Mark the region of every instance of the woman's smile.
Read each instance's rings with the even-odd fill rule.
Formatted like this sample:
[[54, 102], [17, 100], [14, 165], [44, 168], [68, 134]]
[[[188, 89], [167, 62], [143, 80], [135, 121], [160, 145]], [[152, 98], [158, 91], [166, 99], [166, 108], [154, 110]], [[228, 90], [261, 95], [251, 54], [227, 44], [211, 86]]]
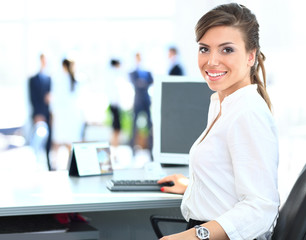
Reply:
[[224, 77], [227, 73], [227, 71], [223, 71], [211, 70], [207, 70], [206, 72], [205, 70], [207, 77], [208, 77], [210, 81], [216, 81]]

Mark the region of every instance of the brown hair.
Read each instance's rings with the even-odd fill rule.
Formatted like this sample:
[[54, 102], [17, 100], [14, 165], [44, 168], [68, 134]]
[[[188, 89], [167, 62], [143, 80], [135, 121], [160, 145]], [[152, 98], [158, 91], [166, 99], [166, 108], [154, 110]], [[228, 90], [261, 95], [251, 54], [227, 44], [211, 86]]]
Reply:
[[[198, 43], [203, 36], [210, 28], [218, 26], [229, 26], [234, 27], [240, 30], [243, 33], [246, 51], [250, 51], [256, 49], [256, 55], [255, 62], [251, 69], [250, 74], [252, 84], [257, 84], [257, 90], [267, 104], [271, 111], [271, 102], [268, 94], [266, 88], [266, 76], [264, 64], [265, 56], [260, 50], [259, 39], [259, 25], [257, 21], [256, 17], [249, 9], [242, 5], [235, 3], [221, 5], [213, 9], [200, 18], [195, 28], [196, 40]], [[259, 76], [260, 69], [263, 77], [263, 81], [262, 82]]]
[[74, 62], [70, 60], [66, 59], [65, 58], [62, 62], [62, 64], [67, 70], [70, 78], [71, 92], [73, 92], [75, 88], [76, 83], [75, 74], [74, 76], [73, 66]]

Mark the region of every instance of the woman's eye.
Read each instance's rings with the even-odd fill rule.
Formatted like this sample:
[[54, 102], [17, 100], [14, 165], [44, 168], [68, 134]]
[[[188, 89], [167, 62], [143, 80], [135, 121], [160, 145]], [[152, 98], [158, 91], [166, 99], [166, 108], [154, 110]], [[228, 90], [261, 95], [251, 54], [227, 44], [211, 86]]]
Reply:
[[207, 47], [200, 47], [199, 50], [200, 53], [205, 53], [209, 51]]
[[226, 53], [230, 53], [234, 52], [234, 49], [230, 47], [227, 47], [223, 49], [223, 52]]

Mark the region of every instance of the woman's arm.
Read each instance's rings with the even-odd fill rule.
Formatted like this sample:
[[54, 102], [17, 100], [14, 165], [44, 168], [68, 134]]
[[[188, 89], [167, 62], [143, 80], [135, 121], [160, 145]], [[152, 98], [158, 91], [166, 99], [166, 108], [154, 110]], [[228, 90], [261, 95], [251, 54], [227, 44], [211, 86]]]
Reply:
[[247, 111], [240, 114], [230, 127], [227, 136], [228, 148], [231, 156], [235, 181], [235, 189], [238, 200], [234, 207], [215, 219], [224, 229], [230, 238], [235, 239], [253, 239], [263, 234], [269, 230], [278, 213], [279, 199], [277, 188], [278, 143], [276, 127], [270, 115], [262, 111], [260, 112]]
[[[219, 223], [215, 221], [211, 221], [201, 225], [202, 226], [206, 227], [209, 230], [210, 234], [209, 240], [229, 240], [229, 239], [225, 232]], [[183, 232], [167, 236], [166, 236], [160, 239], [162, 240], [199, 240], [199, 239], [196, 235], [195, 228], [192, 228]]]

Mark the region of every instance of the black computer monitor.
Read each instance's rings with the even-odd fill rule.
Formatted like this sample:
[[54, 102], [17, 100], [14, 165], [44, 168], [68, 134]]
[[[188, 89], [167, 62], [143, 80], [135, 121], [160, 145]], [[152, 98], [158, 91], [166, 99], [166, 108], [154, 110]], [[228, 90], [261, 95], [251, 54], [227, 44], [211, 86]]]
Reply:
[[179, 164], [186, 165], [189, 161], [189, 151], [193, 143], [200, 135], [206, 127], [207, 123], [208, 110], [211, 96], [213, 92], [209, 88], [207, 84], [203, 78], [197, 78], [185, 76], [156, 76], [154, 80], [154, 89], [152, 101], [153, 129], [153, 152], [154, 160], [163, 164]]

